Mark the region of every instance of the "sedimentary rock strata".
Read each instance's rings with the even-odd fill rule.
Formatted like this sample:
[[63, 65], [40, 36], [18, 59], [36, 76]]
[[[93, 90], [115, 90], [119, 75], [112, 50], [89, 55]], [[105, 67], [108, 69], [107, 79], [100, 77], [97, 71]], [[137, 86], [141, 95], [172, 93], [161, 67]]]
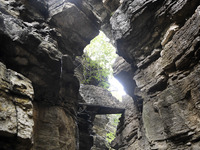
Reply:
[[[135, 86], [132, 90], [132, 96], [135, 102], [136, 108], [138, 107], [137, 117], [139, 124], [134, 135], [128, 141], [124, 139], [120, 145], [117, 139], [128, 129], [125, 127], [120, 129], [114, 145], [115, 149], [192, 149], [197, 149], [200, 147], [198, 138], [199, 136], [199, 121], [198, 116], [199, 112], [198, 105], [199, 98], [195, 97], [199, 94], [199, 40], [199, 10], [200, 12], [199, 1], [191, 1], [127, 1], [122, 4], [111, 18], [111, 22], [119, 53], [132, 67], [133, 74], [131, 82], [136, 82]], [[127, 67], [121, 67], [121, 71], [116, 71], [116, 76], [125, 76], [129, 77], [131, 74], [126, 75]], [[133, 124], [135, 121], [130, 120], [128, 124]], [[138, 106], [138, 102], [142, 103], [142, 107]], [[122, 77], [121, 81], [126, 85]], [[132, 132], [131, 128], [126, 132]], [[125, 121], [128, 116], [125, 115]]]
[[[70, 150], [79, 149], [79, 143], [86, 146], [80, 148], [85, 150], [91, 148], [93, 144], [90, 117], [96, 113], [78, 115], [79, 103], [83, 103], [79, 93], [80, 83], [74, 75], [74, 61], [76, 56], [82, 55], [84, 47], [97, 35], [100, 28], [111, 39], [112, 44], [116, 46], [119, 56], [114, 67], [116, 76], [124, 85], [127, 92], [133, 99], [129, 98], [125, 103], [126, 110], [118, 127], [117, 136], [112, 144], [113, 148], [122, 150], [165, 149], [183, 149], [195, 150], [200, 148], [199, 112], [200, 106], [199, 98], [200, 94], [200, 66], [199, 61], [200, 55], [199, 46], [200, 0], [179, 0], [175, 1], [169, 0], [108, 0], [104, 1], [90, 0], [0, 0], [0, 106], [0, 149], [31, 149], [35, 150], [46, 149], [57, 149]], [[87, 141], [82, 139], [86, 137], [90, 139]], [[107, 92], [99, 90], [100, 94]], [[95, 96], [90, 100], [94, 101]]]

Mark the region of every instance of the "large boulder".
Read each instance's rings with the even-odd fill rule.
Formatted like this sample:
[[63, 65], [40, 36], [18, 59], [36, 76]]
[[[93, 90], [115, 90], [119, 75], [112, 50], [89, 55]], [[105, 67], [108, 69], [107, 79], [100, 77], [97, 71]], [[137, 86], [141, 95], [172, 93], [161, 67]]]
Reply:
[[80, 93], [86, 103], [86, 104], [97, 105], [104, 107], [106, 107], [117, 108], [122, 107], [122, 103], [113, 96], [112, 95], [109, 91], [101, 87], [99, 87], [92, 85], [81, 85], [80, 88]]

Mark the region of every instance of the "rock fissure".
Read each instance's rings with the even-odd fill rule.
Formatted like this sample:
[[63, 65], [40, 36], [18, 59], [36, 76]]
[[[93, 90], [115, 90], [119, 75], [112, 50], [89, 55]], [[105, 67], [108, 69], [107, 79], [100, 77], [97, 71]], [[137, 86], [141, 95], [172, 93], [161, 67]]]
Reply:
[[13, 104], [15, 108], [16, 118], [16, 138], [17, 140], [19, 129], [19, 125], [18, 127], [19, 122], [18, 118], [19, 120], [18, 115], [17, 107], [14, 101], [13, 100]]
[[[200, 50], [199, 46], [200, 16], [200, 0], [180, 0], [176, 1], [168, 0], [161, 1], [155, 0], [108, 0], [104, 1], [94, 0], [59, 0], [27, 0], [0, 0], [0, 6], [0, 135], [0, 149], [5, 150], [15, 149], [20, 150], [41, 150], [45, 149], [66, 150], [91, 150], [107, 150], [109, 145], [106, 141], [106, 134], [113, 129], [108, 116], [98, 114], [122, 113], [114, 141], [110, 144], [113, 149], [120, 150], [148, 150], [152, 149], [163, 150], [198, 150], [200, 146], [199, 138], [200, 134], [200, 78]], [[83, 55], [83, 48], [98, 34], [100, 29], [110, 38], [112, 43], [117, 49], [118, 57], [113, 67], [115, 76], [124, 86], [129, 96], [124, 96], [121, 104], [107, 91], [92, 85], [80, 85], [80, 78], [75, 77], [77, 65], [74, 57]], [[82, 70], [79, 65], [77, 70]]]

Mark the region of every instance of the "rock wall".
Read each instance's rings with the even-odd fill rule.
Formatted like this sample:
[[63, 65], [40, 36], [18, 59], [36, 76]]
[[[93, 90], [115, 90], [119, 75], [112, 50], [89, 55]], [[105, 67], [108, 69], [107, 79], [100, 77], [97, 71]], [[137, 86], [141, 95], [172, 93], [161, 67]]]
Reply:
[[[35, 150], [46, 149], [79, 149], [79, 138], [77, 120], [77, 113], [79, 94], [79, 82], [74, 76], [74, 60], [76, 55], [82, 55], [83, 49], [98, 33], [100, 28], [112, 39], [117, 48], [119, 55], [123, 57], [118, 59], [115, 74], [127, 89], [127, 93], [135, 100], [127, 102], [127, 110], [121, 120], [116, 139], [113, 143], [113, 148], [123, 150], [142, 149], [199, 149], [200, 145], [199, 139], [200, 135], [199, 99], [200, 93], [199, 78], [200, 66], [199, 61], [200, 55], [199, 48], [200, 0], [179, 0], [175, 1], [169, 0], [124, 0], [120, 1], [114, 0], [107, 1], [73, 0], [0, 0], [0, 80], [1, 84], [0, 89], [0, 149], [31, 149]], [[82, 126], [86, 133], [90, 134], [88, 126]], [[90, 116], [84, 114], [85, 119]], [[120, 5], [114, 13], [112, 12]]]
[[[199, 105], [200, 86], [199, 73], [200, 65], [199, 61], [200, 57], [199, 48], [200, 1], [196, 0], [181, 0], [175, 1], [167, 0], [163, 1], [143, 0], [142, 1], [136, 0], [125, 0], [111, 18], [111, 23], [118, 52], [126, 61], [130, 67], [116, 62], [115, 69], [116, 76], [124, 85], [128, 89], [128, 93], [133, 97], [135, 110], [131, 120], [128, 114], [125, 114], [123, 125], [119, 128], [117, 137], [113, 144], [114, 149], [127, 150], [160, 149], [169, 149], [167, 150], [178, 149], [182, 150], [189, 149], [194, 150], [199, 149], [200, 145], [199, 139], [200, 131], [199, 124], [200, 126]], [[129, 85], [125, 79], [127, 77], [130, 81]]]
[[111, 146], [112, 147], [115, 149], [139, 149], [131, 144], [141, 142], [139, 143], [143, 144], [145, 143], [144, 139], [143, 141], [137, 141], [137, 138], [141, 138], [142, 134], [141, 136], [142, 131], [140, 131], [139, 124], [140, 126], [140, 121], [139, 119], [141, 118], [136, 106], [135, 105], [133, 99], [128, 95], [126, 95], [122, 97], [122, 101], [125, 108], [126, 109], [124, 114], [121, 115], [120, 121], [118, 125], [116, 135], [117, 135], [114, 141], [112, 141]]
[[0, 149], [4, 150], [5, 149], [14, 149], [18, 150], [25, 149], [29, 149], [32, 147], [33, 141], [33, 124], [34, 126], [33, 117], [33, 106], [32, 102], [33, 98], [33, 94], [34, 94], [32, 85], [30, 80], [29, 80], [22, 75], [12, 70], [6, 68], [5, 64], [0, 63]]
[[[48, 149], [65, 149], [73, 150], [78, 149], [77, 111], [79, 91], [79, 82], [74, 76], [74, 66], [73, 61], [76, 56], [82, 54], [84, 48], [89, 42], [93, 38], [98, 34], [100, 25], [93, 12], [87, 6], [84, 1], [56, 0], [0, 0], [0, 41], [1, 45], [0, 49], [1, 75], [1, 118], [0, 123], [1, 149], [29, 149], [32, 147], [33, 150]], [[17, 72], [6, 71], [5, 66]], [[8, 111], [6, 107], [11, 108]], [[12, 141], [16, 139], [16, 143]], [[29, 94], [29, 89], [32, 89]]]
[[91, 149], [92, 150], [107, 150], [109, 149], [109, 145], [106, 139], [107, 135], [106, 134], [110, 131], [106, 130], [106, 125], [108, 124], [109, 120], [109, 118], [105, 115], [96, 115], [94, 120], [93, 123], [93, 129], [92, 127], [94, 134], [93, 139], [94, 137], [94, 142], [92, 143], [94, 143]]

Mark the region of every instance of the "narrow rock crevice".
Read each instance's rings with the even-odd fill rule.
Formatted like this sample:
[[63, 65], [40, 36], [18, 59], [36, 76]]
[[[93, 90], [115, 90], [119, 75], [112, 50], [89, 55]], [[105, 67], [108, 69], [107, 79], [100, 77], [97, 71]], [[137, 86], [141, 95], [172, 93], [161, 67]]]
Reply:
[[[103, 136], [94, 132], [94, 126], [105, 128], [109, 121], [106, 116], [97, 118], [98, 114], [122, 113], [115, 138], [110, 145], [115, 149], [120, 150], [168, 149], [172, 150], [199, 149], [200, 145], [199, 139], [200, 135], [200, 104], [199, 100], [200, 94], [200, 66], [199, 62], [200, 56], [200, 39], [199, 35], [200, 27], [200, 0], [180, 0], [176, 1], [166, 0], [162, 1], [154, 0], [108, 0], [104, 1], [94, 0], [61, 0], [27, 0], [1, 0], [0, 5], [0, 41], [1, 45], [0, 52], [0, 149], [7, 150], [13, 149], [20, 150], [40, 150], [44, 149], [67, 150], [85, 150], [93, 148], [95, 150], [102, 146], [100, 149], [107, 149], [105, 141], [105, 130], [101, 130]], [[119, 55], [113, 67], [115, 76], [123, 85], [128, 95], [123, 97], [123, 102], [119, 103], [109, 92], [98, 87], [90, 85], [79, 86], [81, 78], [76, 77], [76, 56], [82, 56], [84, 47], [98, 34], [100, 29], [110, 38], [111, 42], [116, 48]], [[101, 120], [100, 124], [94, 121]]]

